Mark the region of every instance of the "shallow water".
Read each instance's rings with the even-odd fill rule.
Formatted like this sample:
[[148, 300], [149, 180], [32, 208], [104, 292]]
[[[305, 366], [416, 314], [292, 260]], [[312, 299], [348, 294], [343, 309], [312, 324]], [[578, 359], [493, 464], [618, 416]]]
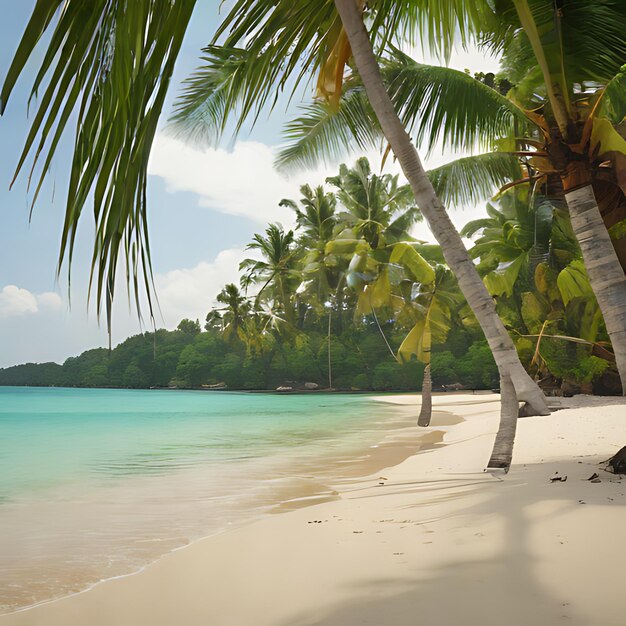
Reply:
[[197, 539], [255, 518], [280, 501], [298, 496], [333, 497], [327, 482], [357, 473], [387, 429], [406, 425], [394, 407], [375, 402], [369, 396], [332, 394], [287, 395], [181, 391], [18, 388], [0, 388], [0, 612], [6, 612], [84, 589], [100, 580], [133, 572], [162, 555]]

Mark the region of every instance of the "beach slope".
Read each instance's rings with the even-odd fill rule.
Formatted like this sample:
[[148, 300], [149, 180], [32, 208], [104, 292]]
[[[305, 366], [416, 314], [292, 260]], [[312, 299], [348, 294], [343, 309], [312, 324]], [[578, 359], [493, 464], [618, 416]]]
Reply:
[[[625, 623], [626, 607], [623, 574], [626, 557], [626, 480], [603, 471], [600, 464], [626, 444], [626, 405], [623, 400], [580, 399], [581, 408], [562, 409], [546, 417], [521, 419], [519, 425], [513, 466], [508, 476], [483, 473], [497, 427], [499, 406], [497, 396], [456, 394], [435, 397], [435, 408], [462, 416], [463, 423], [431, 429], [444, 430], [443, 443], [372, 476], [338, 485], [338, 500], [290, 511], [202, 541], [168, 555], [136, 575], [105, 582], [86, 592], [0, 618], [0, 626], [201, 626], [303, 626], [410, 625], [551, 626], [555, 624], [617, 626]], [[416, 402], [410, 395], [383, 399], [401, 404]], [[596, 472], [600, 482], [587, 480]]]

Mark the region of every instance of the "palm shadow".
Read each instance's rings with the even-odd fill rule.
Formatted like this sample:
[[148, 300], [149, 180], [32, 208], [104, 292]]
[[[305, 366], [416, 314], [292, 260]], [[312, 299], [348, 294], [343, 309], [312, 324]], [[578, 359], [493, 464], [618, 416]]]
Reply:
[[[586, 514], [581, 517], [576, 509], [589, 511], [594, 505], [613, 508], [613, 520], [624, 512], [626, 481], [600, 470], [602, 486], [586, 480], [604, 459], [588, 456], [583, 461], [573, 459], [554, 463], [517, 466], [503, 479], [468, 477], [466, 487], [480, 494], [479, 503], [453, 513], [462, 516], [466, 526], [481, 526], [482, 522], [499, 525], [501, 532], [493, 546], [488, 536], [476, 537], [476, 541], [484, 541], [484, 557], [480, 549], [471, 551], [473, 558], [451, 556], [445, 563], [426, 571], [415, 566], [396, 577], [375, 576], [376, 563], [372, 563], [372, 577], [341, 591], [345, 600], [329, 608], [322, 617], [301, 614], [286, 622], [282, 626], [350, 626], [358, 624], [377, 626], [450, 626], [454, 625], [481, 626], [552, 626], [556, 624], [617, 626], [623, 624], [623, 611], [607, 609], [616, 621], [607, 621], [606, 614], [600, 622], [591, 612], [592, 603], [582, 601], [576, 590], [586, 586], [592, 595], [602, 587], [599, 602], [619, 603], [620, 593], [618, 581], [608, 587], [606, 581], [587, 579], [589, 566], [585, 549], [580, 556], [570, 550], [565, 561], [570, 567], [562, 571], [563, 578], [574, 581], [572, 588], [546, 580], [541, 546], [546, 542], [565, 546], [569, 541], [567, 533], [573, 531], [575, 546], [581, 546], [581, 529], [561, 531], [560, 526], [575, 512], [580, 526], [585, 524]], [[463, 480], [397, 485], [399, 494], [421, 493], [411, 509], [414, 513], [426, 494], [431, 503], [455, 498], [448, 492], [452, 486], [463, 487]], [[418, 526], [412, 526], [405, 532], [415, 532], [415, 550], [424, 549]], [[455, 539], [443, 530], [437, 537], [439, 543], [454, 543]], [[549, 482], [556, 471], [569, 477], [566, 482]], [[542, 537], [537, 537], [537, 521], [547, 530]], [[536, 488], [522, 489], [528, 483]]]

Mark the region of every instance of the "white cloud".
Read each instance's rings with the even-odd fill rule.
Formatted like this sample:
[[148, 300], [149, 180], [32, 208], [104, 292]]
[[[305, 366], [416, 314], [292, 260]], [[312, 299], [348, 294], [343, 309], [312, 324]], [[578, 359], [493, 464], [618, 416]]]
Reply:
[[200, 205], [225, 213], [244, 216], [264, 225], [275, 220], [289, 226], [293, 221], [293, 212], [278, 205], [282, 198], [297, 198], [299, 184], [280, 175], [273, 167], [274, 153], [271, 147], [259, 142], [237, 142], [232, 151], [209, 148], [200, 149], [186, 144], [179, 140], [160, 135], [156, 139], [150, 156], [149, 173], [164, 178], [169, 191], [189, 191], [198, 195]]
[[34, 294], [28, 290], [14, 285], [6, 285], [0, 292], [0, 318], [6, 318], [38, 313], [43, 310], [59, 310], [62, 306], [62, 300], [59, 295], [53, 292], [47, 292], [40, 294]]
[[[188, 191], [198, 195], [200, 204], [224, 213], [247, 216], [265, 227], [269, 222], [278, 221], [289, 228], [294, 226], [292, 211], [277, 206], [282, 198], [299, 199], [299, 187], [304, 182], [314, 185], [322, 184], [326, 178], [337, 173], [339, 165], [333, 164], [314, 171], [304, 171], [298, 174], [297, 180], [286, 179], [273, 168], [274, 148], [258, 142], [237, 142], [231, 152], [221, 149], [199, 149], [172, 138], [158, 135], [151, 156], [149, 173], [162, 177], [166, 182], [170, 191]], [[468, 221], [485, 213], [482, 205], [475, 207], [450, 208], [450, 216], [458, 229]], [[427, 170], [459, 157], [443, 150], [439, 153], [436, 149], [424, 163]], [[419, 239], [431, 242], [436, 241], [424, 221], [414, 227], [412, 234]], [[399, 164], [394, 158], [387, 158], [384, 169], [384, 173], [399, 174], [401, 182], [407, 183]], [[374, 171], [379, 172], [382, 154], [371, 149], [367, 154]], [[195, 277], [204, 271], [208, 275], [208, 265], [202, 271], [203, 263], [195, 268], [175, 271], [180, 272], [195, 272]], [[361, 154], [352, 154], [342, 161], [352, 164]]]
[[38, 304], [41, 309], [55, 310], [60, 310], [63, 305], [63, 301], [59, 294], [52, 292], [46, 292], [36, 296]]
[[[150, 158], [149, 173], [164, 180], [169, 192], [186, 191], [199, 195], [199, 204], [223, 213], [245, 216], [264, 226], [275, 221], [281, 222], [285, 227], [294, 227], [294, 215], [292, 211], [278, 205], [283, 198], [296, 199], [300, 197], [299, 187], [304, 183], [314, 186], [323, 184], [326, 178], [338, 174], [338, 164], [330, 164], [315, 170], [302, 171], [290, 178], [285, 177], [274, 169], [275, 148], [259, 142], [243, 141], [236, 142], [231, 152], [221, 148], [199, 148], [186, 144], [180, 140], [161, 135], [155, 139]], [[381, 153], [372, 149], [366, 154], [375, 172], [380, 169]], [[394, 174], [402, 172], [399, 165], [394, 159], [388, 158], [383, 171]], [[348, 155], [341, 161], [351, 164], [363, 154]]]
[[242, 259], [253, 255], [240, 248], [234, 248], [221, 251], [212, 262], [202, 262], [192, 268], [178, 269], [154, 276], [163, 321], [168, 328], [174, 328], [182, 318], [198, 319], [202, 322], [210, 308], [214, 305], [216, 296], [226, 283], [232, 282], [238, 285], [239, 277], [238, 265]]

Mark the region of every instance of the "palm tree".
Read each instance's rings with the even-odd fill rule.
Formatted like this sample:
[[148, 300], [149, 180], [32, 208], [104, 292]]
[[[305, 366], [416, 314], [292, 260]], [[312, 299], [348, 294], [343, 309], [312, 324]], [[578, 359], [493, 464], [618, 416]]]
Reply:
[[334, 298], [341, 300], [340, 288], [343, 273], [348, 264], [343, 264], [337, 255], [329, 254], [325, 248], [333, 240], [337, 224], [336, 203], [335, 195], [325, 191], [321, 185], [313, 189], [308, 185], [303, 185], [300, 189], [301, 193], [300, 204], [292, 200], [284, 199], [279, 204], [293, 210], [296, 215], [297, 246], [302, 250], [306, 251], [301, 260], [302, 281], [297, 290], [300, 300], [304, 296], [308, 304], [318, 314], [323, 312], [327, 303]]
[[335, 188], [337, 200], [346, 211], [339, 214], [335, 238], [326, 245], [326, 252], [350, 258], [345, 274], [345, 284], [359, 295], [354, 310], [357, 318], [372, 314], [374, 308], [391, 307], [394, 299], [390, 281], [397, 282], [398, 276], [394, 278], [390, 256], [398, 244], [413, 240], [408, 231], [409, 227], [421, 217], [414, 204], [412, 191], [408, 185], [398, 185], [398, 176], [373, 174], [367, 158], [361, 157], [351, 169], [344, 164], [339, 167], [339, 175], [326, 179]]
[[344, 225], [354, 231], [356, 237], [364, 239], [372, 249], [383, 248], [386, 244], [408, 238], [408, 228], [422, 217], [414, 203], [412, 191], [408, 185], [399, 185], [398, 176], [373, 174], [367, 157], [360, 157], [352, 168], [348, 168], [345, 164], [341, 165], [337, 176], [327, 178], [327, 182], [335, 188], [337, 200], [349, 213], [343, 216]]
[[487, 464], [487, 471], [492, 470], [502, 470], [507, 473], [512, 461], [513, 445], [515, 438], [519, 408], [518, 400], [515, 388], [510, 378], [507, 374], [501, 374], [500, 379], [500, 388], [501, 398], [499, 427], [495, 439], [494, 444], [490, 458]]
[[569, 354], [576, 354], [576, 366], [569, 376], [572, 381], [588, 385], [610, 365], [615, 365], [615, 357], [605, 346], [610, 346], [600, 311], [581, 258], [581, 254], [566, 211], [541, 198], [534, 197], [535, 207], [531, 207], [526, 193], [518, 188], [506, 192], [499, 200], [498, 207], [487, 204], [488, 217], [469, 222], [461, 231], [467, 236], [478, 236], [469, 253], [479, 261], [478, 269], [490, 291], [497, 299], [497, 307], [500, 317], [520, 335], [516, 342], [520, 351], [528, 353], [530, 345], [535, 344], [529, 370], [536, 368], [536, 376], [562, 378], [568, 368], [566, 362]]
[[543, 395], [522, 367], [511, 339], [496, 312], [494, 303], [479, 277], [457, 231], [452, 224], [425, 171], [415, 148], [400, 119], [386, 90], [360, 10], [352, 0], [334, 0], [349, 41], [356, 67], [362, 80], [370, 102], [386, 138], [412, 188], [418, 205], [436, 239], [441, 246], [447, 263], [457, 277], [461, 289], [482, 327], [500, 371], [510, 376], [520, 399], [526, 399], [539, 414], [549, 412]]
[[[610, 119], [621, 106], [622, 114], [613, 119], [619, 124], [623, 120], [625, 77], [620, 68], [626, 58], [626, 45], [623, 35], [626, 24], [626, 15], [619, 5], [604, 1], [593, 3], [570, 0], [567, 6], [549, 1], [511, 0], [524, 35], [499, 34], [501, 39], [511, 38], [505, 45], [513, 59], [531, 53], [541, 72], [527, 71], [515, 89], [515, 97], [526, 104], [536, 104], [536, 98], [528, 95], [528, 90], [542, 87], [546, 90], [542, 102], [544, 109], [537, 118], [540, 158], [533, 168], [546, 184], [560, 182], [574, 231], [613, 346], [624, 392], [626, 395], [626, 278], [604, 223], [594, 188], [602, 179], [617, 188], [613, 194], [614, 207], [622, 204], [622, 216], [626, 216], [626, 203], [617, 183], [626, 170], [626, 142], [613, 126]], [[587, 81], [597, 85], [588, 92]], [[584, 23], [583, 35], [579, 26]], [[541, 161], [547, 159], [547, 167]]]
[[[513, 0], [495, 3], [495, 11], [486, 3], [475, 3], [484, 16], [481, 25], [469, 20], [478, 37], [496, 51], [502, 51], [508, 77], [515, 86], [506, 97], [479, 81], [454, 70], [417, 64], [397, 50], [381, 64], [391, 98], [402, 120], [430, 150], [439, 139], [458, 148], [497, 147], [497, 151], [457, 160], [430, 173], [431, 182], [443, 200], [468, 201], [491, 195], [500, 185], [528, 184], [553, 200], [565, 200], [599, 304], [604, 313], [621, 377], [626, 381], [626, 241], [612, 242], [605, 229], [626, 219], [626, 201], [623, 180], [626, 175], [626, 142], [618, 129], [626, 113], [626, 74], [621, 66], [626, 58], [624, 35], [626, 16], [617, 4], [606, 0], [591, 3], [584, 0], [571, 0], [561, 4], [548, 0]], [[376, 119], [365, 100], [362, 83], [354, 80], [343, 97], [344, 110], [339, 113], [322, 105], [309, 106], [301, 117], [287, 127], [293, 142], [278, 159], [311, 162], [325, 143], [325, 129], [346, 137], [351, 145], [370, 146], [378, 136]]]
[[243, 295], [235, 284], [231, 283], [225, 285], [215, 299], [225, 306], [220, 310], [214, 308], [213, 312], [221, 313], [222, 332], [227, 339], [243, 340], [245, 333], [245, 323], [247, 318], [251, 313], [251, 306], [247, 298]]
[[305, 253], [301, 262], [302, 281], [297, 290], [298, 299], [320, 317], [327, 312], [328, 386], [332, 390], [332, 368], [331, 333], [333, 325], [333, 306], [336, 312], [337, 326], [340, 331], [342, 325], [345, 281], [344, 277], [347, 264], [341, 256], [328, 251], [327, 248], [334, 237], [337, 224], [336, 198], [333, 193], [326, 192], [321, 185], [312, 190], [308, 184], [300, 188], [301, 193], [300, 206], [292, 200], [284, 199], [279, 204], [292, 209], [296, 213], [297, 229], [300, 234], [297, 244]]
[[[322, 16], [329, 28], [322, 31], [313, 29], [310, 21], [301, 32], [291, 18], [305, 19], [305, 11], [286, 9], [282, 15], [278, 7], [270, 7], [271, 20], [259, 11], [249, 14], [245, 11], [253, 6], [251, 1], [241, 0], [226, 18], [220, 33], [231, 29], [221, 53], [214, 49], [207, 51], [216, 58], [234, 49], [234, 55], [239, 61], [236, 72], [230, 72], [225, 79], [220, 71], [212, 73], [211, 60], [194, 78], [179, 109], [178, 121], [190, 120], [195, 128], [205, 113], [214, 118], [219, 111], [221, 119], [238, 104], [245, 111], [249, 111], [254, 100], [266, 102], [269, 95], [264, 90], [265, 100], [259, 96], [258, 82], [263, 63], [255, 67], [253, 76], [245, 77], [242, 59], [264, 54], [266, 59], [286, 54], [292, 44], [304, 52], [309, 41], [317, 41], [320, 45], [310, 48], [306, 58], [314, 68], [321, 65], [319, 55], [331, 49], [335, 80], [334, 98], [338, 98], [345, 65], [351, 53], [373, 110], [388, 141], [412, 187], [417, 203], [442, 247], [448, 263], [459, 279], [459, 284], [482, 326], [499, 367], [503, 371], [509, 371], [521, 398], [528, 401], [536, 411], [545, 414], [548, 410], [543, 395], [524, 370], [518, 358], [513, 344], [496, 313], [494, 304], [476, 272], [460, 238], [426, 176], [418, 156], [386, 92], [368, 34], [363, 23], [361, 9], [351, 0], [336, 0], [335, 5], [341, 18], [342, 26], [332, 19], [332, 13], [325, 10]], [[372, 31], [377, 34], [377, 28], [386, 21], [396, 27], [408, 18], [398, 4], [381, 2], [381, 11], [375, 14]], [[294, 61], [290, 55], [280, 80], [284, 82]], [[248, 38], [245, 50], [236, 47], [244, 38]], [[449, 21], [453, 20], [454, 8], [450, 11], [444, 10]], [[480, 15], [475, 11], [471, 19], [479, 24]], [[336, 35], [331, 47], [328, 38], [332, 31]], [[290, 25], [279, 32], [277, 28], [279, 24]], [[459, 23], [466, 25], [468, 21], [464, 16]], [[451, 36], [442, 37], [449, 44]]]
[[292, 230], [285, 232], [281, 224], [270, 224], [265, 231], [265, 235], [255, 234], [252, 241], [245, 249], [258, 250], [263, 258], [259, 260], [250, 258], [244, 259], [240, 264], [239, 270], [247, 270], [242, 279], [242, 285], [247, 288], [254, 283], [263, 284], [256, 297], [258, 303], [262, 297], [269, 298], [275, 303], [275, 308], [280, 308], [285, 316], [285, 321], [294, 328], [296, 322], [293, 301], [293, 285], [298, 276], [295, 261], [296, 250], [294, 246], [294, 234]]
[[[147, 159], [166, 89], [194, 3], [169, 0], [119, 0], [115, 4], [102, 0], [86, 9], [80, 1], [58, 1], [37, 4], [0, 95], [4, 105], [36, 42], [49, 27], [57, 10], [61, 14], [32, 93], [37, 91], [44, 76], [50, 79], [24, 151], [22, 163], [33, 147], [34, 137], [40, 129], [46, 136], [55, 129], [43, 169], [44, 174], [72, 110], [78, 109], [77, 139], [60, 261], [67, 250], [72, 250], [76, 225], [89, 193], [93, 188], [97, 231], [92, 268], [97, 277], [98, 305], [104, 297], [109, 320], [119, 251], [126, 253], [134, 276], [143, 267], [145, 287], [150, 287], [149, 251], [147, 244], [145, 191]], [[179, 113], [196, 122], [210, 121], [212, 129], [223, 130], [230, 112], [238, 111], [237, 130], [248, 116], [275, 102], [275, 89], [299, 83], [311, 71], [320, 70], [319, 92], [325, 94], [332, 106], [338, 100], [346, 64], [352, 56], [374, 112], [413, 189], [416, 201], [445, 253], [447, 261], [482, 326], [499, 368], [510, 373], [519, 395], [539, 413], [549, 412], [543, 394], [524, 371], [509, 337], [458, 235], [427, 177], [416, 152], [386, 92], [368, 34], [363, 23], [363, 7], [352, 0], [276, 3], [271, 0], [238, 0], [225, 18], [215, 38], [225, 36], [222, 51], [213, 49], [214, 59], [220, 58], [218, 75], [228, 84], [215, 83], [215, 75], [199, 72], [192, 78]], [[372, 3], [370, 24], [380, 44], [416, 22], [415, 5], [383, 0]], [[482, 16], [478, 5], [459, 19], [456, 5], [451, 8], [442, 5], [435, 19], [427, 15], [421, 23], [440, 24], [437, 35], [450, 48], [455, 22], [465, 33], [468, 23], [479, 24]], [[118, 33], [130, 33], [130, 38], [114, 36]], [[240, 42], [246, 42], [241, 54]]]
[[[433, 280], [429, 282], [416, 281], [411, 275], [410, 287], [404, 308], [398, 318], [410, 320], [414, 325], [403, 341], [398, 350], [398, 360], [402, 362], [409, 361], [414, 357], [425, 365], [421, 399], [421, 407], [417, 425], [425, 427], [430, 424], [432, 408], [431, 353], [433, 343], [443, 343], [451, 329], [454, 312], [461, 304], [462, 298], [453, 274], [444, 265], [438, 265], [435, 269]], [[392, 262], [397, 260], [397, 255], [392, 255]]]

